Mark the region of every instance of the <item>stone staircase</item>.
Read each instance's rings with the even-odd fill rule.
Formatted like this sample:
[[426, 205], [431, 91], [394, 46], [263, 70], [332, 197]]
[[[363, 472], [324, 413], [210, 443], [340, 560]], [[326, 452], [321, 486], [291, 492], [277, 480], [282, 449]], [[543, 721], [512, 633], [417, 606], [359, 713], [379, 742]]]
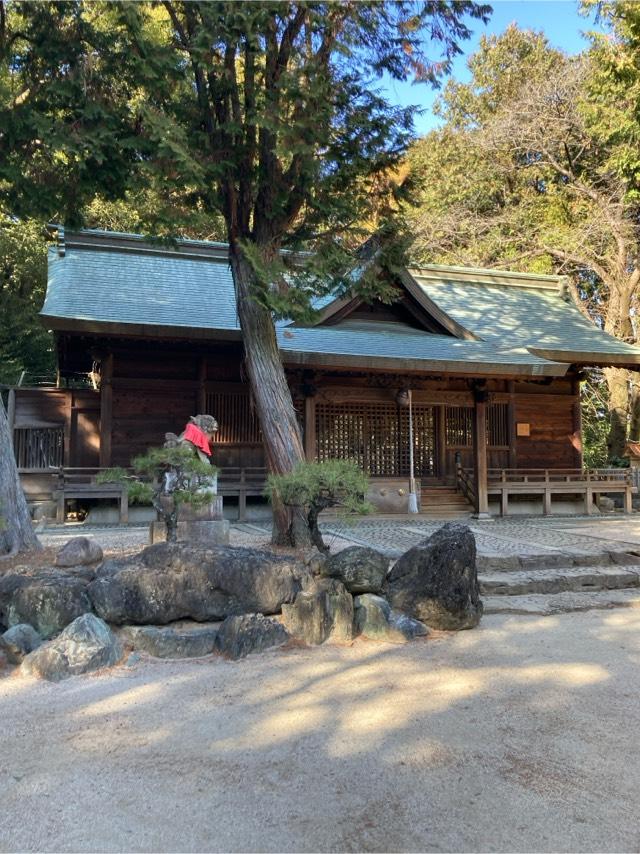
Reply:
[[535, 557], [478, 557], [478, 570], [481, 593], [486, 614], [531, 614], [550, 615], [565, 612], [620, 607], [640, 607], [640, 556], [633, 553], [613, 551], [605, 554], [583, 555], [552, 554]]
[[473, 512], [473, 508], [469, 503], [464, 495], [454, 487], [442, 484], [429, 484], [422, 487], [421, 492], [420, 515], [428, 519], [441, 520], [448, 520], [468, 517]]

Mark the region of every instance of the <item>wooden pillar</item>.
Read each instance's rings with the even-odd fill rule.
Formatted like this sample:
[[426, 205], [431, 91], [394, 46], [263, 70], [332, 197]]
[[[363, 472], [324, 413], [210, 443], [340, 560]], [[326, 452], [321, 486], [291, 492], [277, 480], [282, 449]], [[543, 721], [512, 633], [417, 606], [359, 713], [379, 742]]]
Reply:
[[74, 413], [73, 412], [73, 389], [66, 389], [65, 394], [64, 413], [65, 415], [63, 429], [63, 465], [69, 467], [75, 463], [72, 457], [72, 453], [75, 449], [72, 443], [72, 425]]
[[110, 467], [112, 458], [112, 418], [113, 390], [112, 386], [114, 358], [111, 352], [102, 359], [101, 370], [100, 397], [101, 404], [100, 413], [100, 467]]
[[446, 410], [444, 405], [437, 406], [437, 437], [436, 442], [438, 457], [438, 467], [437, 476], [441, 478], [449, 474], [446, 470]]
[[574, 401], [572, 407], [573, 429], [573, 442], [574, 456], [576, 467], [582, 468], [583, 462], [582, 425], [582, 414], [580, 396], [580, 379], [576, 376], [572, 381], [572, 393], [574, 397]]
[[200, 357], [198, 368], [198, 380], [197, 403], [196, 407], [198, 414], [213, 414], [211, 413], [207, 413], [206, 393], [207, 365], [206, 358], [204, 355]]
[[314, 462], [316, 459], [316, 412], [315, 397], [309, 396], [305, 398], [304, 438], [305, 455], [308, 462]]
[[488, 393], [483, 389], [476, 389], [474, 397], [474, 429], [473, 433], [474, 445], [474, 466], [476, 501], [476, 518], [489, 518], [487, 483], [488, 476], [487, 467], [487, 434], [486, 413]]
[[14, 435], [16, 400], [15, 389], [11, 388], [8, 393], [7, 410], [8, 429], [11, 444], [13, 447]]
[[509, 446], [508, 457], [508, 468], [517, 468], [517, 448], [516, 444], [517, 440], [516, 434], [515, 395], [515, 381], [508, 381], [507, 385], [507, 389], [509, 396], [507, 407], [508, 435], [508, 442]]

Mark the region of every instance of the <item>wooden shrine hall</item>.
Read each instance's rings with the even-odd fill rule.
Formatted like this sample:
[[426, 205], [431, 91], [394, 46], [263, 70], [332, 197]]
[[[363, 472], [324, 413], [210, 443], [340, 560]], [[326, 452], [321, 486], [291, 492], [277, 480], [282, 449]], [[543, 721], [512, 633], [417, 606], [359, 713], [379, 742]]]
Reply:
[[[630, 510], [631, 486], [625, 470], [586, 471], [582, 465], [579, 385], [584, 367], [594, 366], [640, 367], [640, 349], [603, 333], [575, 308], [562, 277], [430, 265], [401, 271], [392, 284], [397, 290], [396, 302], [367, 304], [356, 298], [324, 298], [313, 325], [277, 322], [278, 342], [302, 429], [308, 459], [352, 458], [371, 475], [371, 498], [382, 512], [407, 512], [411, 455], [422, 512], [445, 515], [463, 507], [479, 513], [591, 512], [596, 494], [619, 492]], [[129, 234], [59, 230], [57, 244], [50, 249], [48, 290], [41, 314], [44, 324], [55, 333], [60, 381], [56, 389], [17, 389], [9, 401], [15, 451], [28, 496], [43, 496], [54, 471], [128, 465], [133, 456], [162, 441], [166, 431], [180, 432], [189, 416], [201, 411], [214, 415], [220, 424], [213, 460], [221, 470], [221, 491], [244, 496], [262, 492], [265, 465], [260, 430], [243, 370], [243, 346], [225, 244], [182, 240], [169, 247]], [[411, 411], [403, 404], [411, 391]]]

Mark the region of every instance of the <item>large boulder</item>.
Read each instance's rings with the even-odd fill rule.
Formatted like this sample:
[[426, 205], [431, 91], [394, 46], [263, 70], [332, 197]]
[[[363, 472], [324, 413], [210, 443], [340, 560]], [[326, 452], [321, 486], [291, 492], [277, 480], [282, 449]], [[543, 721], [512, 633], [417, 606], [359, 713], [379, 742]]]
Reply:
[[198, 621], [216, 621], [232, 615], [257, 612], [267, 614], [279, 613], [283, 603], [292, 602], [301, 588], [305, 570], [295, 559], [260, 550], [220, 546], [205, 548], [178, 543], [161, 543], [149, 547], [133, 558], [105, 562], [89, 587], [89, 593], [96, 613], [110, 623], [164, 624], [186, 618]]
[[155, 657], [169, 659], [175, 659], [205, 656], [213, 652], [219, 624], [201, 623], [179, 623], [168, 626], [125, 626], [117, 633], [123, 642], [137, 651], [144, 652]]
[[91, 602], [87, 593], [87, 579], [70, 575], [61, 571], [49, 568], [36, 571], [32, 573], [18, 571], [0, 576], [0, 623], [8, 628], [21, 623], [28, 623], [45, 639], [57, 634], [79, 616], [92, 610]]
[[260, 652], [266, 649], [281, 645], [288, 640], [289, 636], [284, 626], [274, 618], [265, 616], [261, 614], [246, 614], [244, 615], [227, 617], [222, 624], [216, 638], [215, 643], [216, 650], [227, 657], [234, 659], [245, 657], [251, 653]]
[[0, 649], [5, 655], [9, 663], [16, 664], [20, 664], [25, 656], [37, 648], [42, 644], [42, 638], [31, 625], [22, 623], [13, 626], [0, 637]]
[[392, 607], [424, 622], [432, 628], [448, 630], [468, 629], [477, 625], [482, 615], [483, 609], [479, 594], [476, 561], [476, 549], [474, 535], [467, 526], [457, 523], [449, 523], [435, 532], [431, 537], [403, 554], [390, 571], [387, 581], [386, 594]]
[[54, 562], [56, 566], [63, 567], [72, 567], [89, 565], [99, 562], [103, 559], [103, 551], [99, 544], [87, 537], [75, 537], [66, 542], [57, 552]]
[[385, 598], [372, 594], [364, 594], [354, 598], [354, 620], [355, 632], [365, 638], [370, 640], [393, 643], [404, 643], [417, 637], [428, 635], [428, 628], [421, 622], [392, 609], [389, 603]]
[[389, 559], [379, 552], [371, 548], [358, 546], [351, 546], [331, 556], [320, 566], [319, 575], [336, 578], [343, 583], [347, 590], [354, 595], [366, 593], [378, 593], [382, 590], [383, 584], [389, 568]]
[[326, 641], [346, 642], [353, 639], [353, 599], [341, 582], [332, 578], [316, 578], [303, 591], [298, 594], [293, 605], [283, 605], [282, 610], [284, 624], [288, 632], [294, 637], [312, 645], [322, 644]]
[[27, 675], [33, 675], [51, 681], [56, 681], [116, 664], [122, 658], [123, 650], [122, 645], [107, 624], [92, 614], [84, 614], [75, 620], [57, 637], [27, 655], [21, 665], [21, 672]]

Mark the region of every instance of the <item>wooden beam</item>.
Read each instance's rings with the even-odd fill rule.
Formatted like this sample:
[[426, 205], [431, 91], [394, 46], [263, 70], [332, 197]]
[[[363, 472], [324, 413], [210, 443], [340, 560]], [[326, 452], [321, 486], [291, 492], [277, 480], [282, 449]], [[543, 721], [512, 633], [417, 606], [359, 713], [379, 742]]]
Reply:
[[113, 400], [113, 389], [112, 385], [114, 360], [113, 354], [110, 353], [103, 358], [101, 369], [100, 398], [101, 402], [100, 413], [100, 467], [107, 467], [111, 466], [112, 450], [112, 422]]
[[312, 462], [316, 460], [316, 413], [315, 409], [316, 405], [315, 397], [305, 397], [304, 445], [305, 447], [305, 454], [307, 461]]
[[488, 509], [487, 474], [487, 445], [486, 402], [487, 394], [484, 390], [478, 389], [475, 396], [473, 441], [476, 506], [476, 514], [478, 518], [486, 518], [490, 515]]

